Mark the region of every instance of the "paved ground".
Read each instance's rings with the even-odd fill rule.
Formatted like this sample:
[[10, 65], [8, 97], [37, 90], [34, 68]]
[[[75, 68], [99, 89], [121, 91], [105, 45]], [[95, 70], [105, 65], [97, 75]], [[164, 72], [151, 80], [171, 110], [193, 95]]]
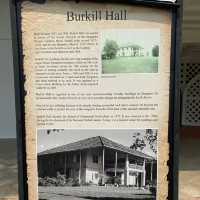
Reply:
[[182, 200], [200, 200], [200, 158], [199, 154], [200, 150], [200, 141], [199, 139], [183, 138], [182, 141], [180, 152], [180, 164], [179, 169], [180, 167], [179, 176], [179, 199]]
[[16, 196], [17, 196], [18, 186], [17, 181], [18, 183], [17, 174], [17, 161], [16, 144], [16, 140], [14, 139], [0, 139], [0, 199], [3, 199], [7, 197], [9, 199], [13, 199], [15, 195]]
[[132, 188], [124, 188], [126, 187], [120, 188], [115, 187], [89, 186], [84, 186], [80, 187], [39, 187], [39, 196], [41, 200], [83, 200], [88, 199], [111, 200], [128, 200], [132, 199], [137, 200], [151, 200], [155, 199], [150, 193], [149, 191], [145, 190], [139, 190]]

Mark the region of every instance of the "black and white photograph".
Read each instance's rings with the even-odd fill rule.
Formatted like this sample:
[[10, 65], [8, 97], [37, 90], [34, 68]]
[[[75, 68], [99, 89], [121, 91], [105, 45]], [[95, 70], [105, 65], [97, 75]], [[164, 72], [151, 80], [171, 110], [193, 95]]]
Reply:
[[40, 200], [83, 200], [87, 199], [118, 200], [148, 200], [156, 200], [157, 182], [157, 141], [158, 129], [48, 129], [38, 129], [37, 134], [38, 185], [38, 195]]
[[160, 37], [160, 33], [159, 29], [118, 29], [116, 30], [112, 29], [110, 30], [105, 30], [101, 32], [101, 42], [102, 46], [101, 49], [102, 71], [103, 74], [128, 73], [158, 73], [159, 63], [159, 53]]

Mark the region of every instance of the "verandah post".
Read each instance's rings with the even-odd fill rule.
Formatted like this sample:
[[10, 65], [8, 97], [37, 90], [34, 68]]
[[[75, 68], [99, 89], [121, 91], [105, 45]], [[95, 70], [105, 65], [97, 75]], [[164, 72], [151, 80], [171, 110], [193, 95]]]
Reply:
[[150, 179], [152, 183], [153, 180], [153, 161], [151, 161], [151, 176]]
[[117, 175], [117, 163], [118, 155], [116, 150], [115, 155], [115, 178]]
[[129, 174], [129, 158], [127, 153], [126, 155], [125, 164], [124, 177], [124, 183], [127, 187], [129, 183], [128, 182], [129, 176], [128, 178]]
[[81, 151], [80, 151], [79, 164], [79, 184], [81, 184], [81, 164], [82, 166], [81, 159]]
[[146, 160], [144, 158], [143, 167], [143, 174], [142, 179], [143, 177], [142, 184], [144, 187], [146, 184]]
[[105, 150], [103, 146], [102, 151], [102, 184], [104, 184], [104, 178], [105, 168], [104, 170], [105, 166]]
[[66, 151], [64, 154], [64, 174], [66, 178]]

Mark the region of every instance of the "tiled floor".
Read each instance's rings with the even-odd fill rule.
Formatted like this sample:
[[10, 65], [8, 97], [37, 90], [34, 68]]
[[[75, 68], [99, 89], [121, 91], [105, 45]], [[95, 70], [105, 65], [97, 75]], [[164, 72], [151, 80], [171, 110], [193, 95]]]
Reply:
[[200, 139], [193, 139], [185, 138], [187, 139], [182, 139], [181, 143], [180, 156], [180, 163], [179, 182], [179, 199], [182, 200], [200, 200]]
[[179, 177], [180, 175], [180, 188], [179, 190], [180, 198], [178, 199], [183, 200], [200, 200], [200, 171], [181, 171]]

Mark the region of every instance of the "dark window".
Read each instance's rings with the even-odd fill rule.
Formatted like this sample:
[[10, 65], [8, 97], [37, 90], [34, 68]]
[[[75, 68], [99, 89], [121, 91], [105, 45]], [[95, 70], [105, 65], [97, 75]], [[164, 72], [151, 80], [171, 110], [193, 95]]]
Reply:
[[80, 155], [79, 154], [75, 154], [73, 158], [73, 162], [75, 163], [79, 163], [80, 161]]
[[98, 163], [98, 155], [93, 155], [93, 163]]
[[98, 173], [95, 173], [95, 179], [98, 179]]

